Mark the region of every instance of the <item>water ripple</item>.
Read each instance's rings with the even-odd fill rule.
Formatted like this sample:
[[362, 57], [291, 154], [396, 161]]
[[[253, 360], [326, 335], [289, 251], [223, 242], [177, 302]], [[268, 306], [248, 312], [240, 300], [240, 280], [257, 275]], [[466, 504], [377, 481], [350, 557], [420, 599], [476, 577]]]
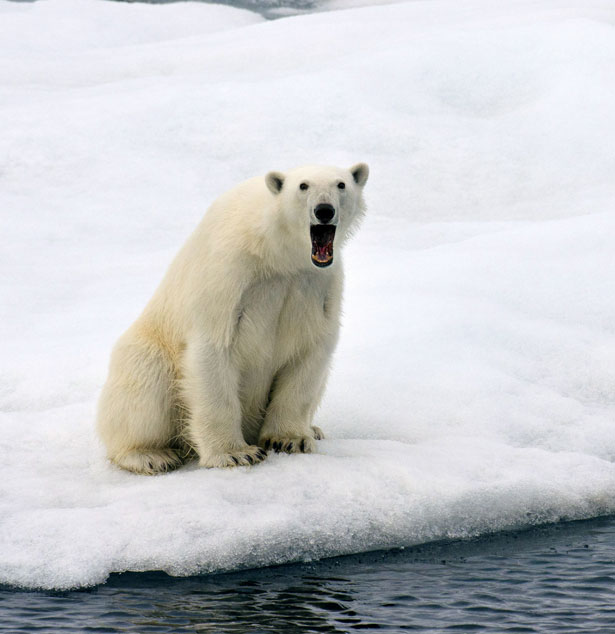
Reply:
[[548, 526], [520, 533], [506, 533], [471, 541], [429, 544], [403, 550], [366, 554], [303, 564], [220, 575], [174, 579], [163, 573], [130, 573], [112, 576], [106, 585], [83, 591], [57, 593], [27, 592], [0, 588], [0, 633], [44, 633], [185, 632], [242, 634], [376, 631], [449, 632], [605, 632], [614, 631], [615, 611], [611, 600], [615, 586], [612, 551], [615, 544], [615, 517], [595, 520]]

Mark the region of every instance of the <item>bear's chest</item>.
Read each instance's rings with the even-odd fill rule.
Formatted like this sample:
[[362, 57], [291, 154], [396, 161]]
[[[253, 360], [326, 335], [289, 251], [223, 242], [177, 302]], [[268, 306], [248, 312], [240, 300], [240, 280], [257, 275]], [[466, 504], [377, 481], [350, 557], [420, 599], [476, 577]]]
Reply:
[[330, 290], [328, 280], [319, 280], [317, 276], [299, 275], [288, 278], [273, 278], [256, 283], [244, 292], [239, 308], [235, 341], [235, 351], [244, 366], [260, 367], [264, 370], [278, 368], [291, 359], [302, 353], [319, 341], [328, 329], [325, 307], [327, 296]]

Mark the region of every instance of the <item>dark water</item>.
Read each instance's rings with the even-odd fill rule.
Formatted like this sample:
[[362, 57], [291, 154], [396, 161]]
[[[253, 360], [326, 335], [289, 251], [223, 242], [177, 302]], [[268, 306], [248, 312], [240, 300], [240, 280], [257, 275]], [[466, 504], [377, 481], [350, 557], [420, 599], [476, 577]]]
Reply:
[[[316, 10], [326, 2], [326, 0], [192, 0], [197, 2], [201, 2], [209, 4], [223, 4], [252, 11], [259, 14], [268, 19], [274, 19], [291, 15], [310, 12]], [[161, 4], [167, 4], [187, 1], [185, 0], [110, 0], [112, 1], [132, 3]], [[9, 0], [13, 2], [34, 2], [37, 0]]]
[[[237, 8], [246, 9], [259, 14], [268, 19], [275, 19], [281, 17], [314, 11], [324, 4], [326, 4], [326, 0], [192, 0], [212, 4], [224, 4]], [[167, 4], [186, 0], [113, 0], [115, 1], [132, 3], [137, 2], [152, 4]]]
[[107, 584], [90, 590], [61, 593], [23, 592], [8, 589], [0, 590], [0, 632], [210, 632], [214, 633], [402, 631], [425, 632], [615, 632], [615, 517], [555, 525], [520, 532], [500, 534], [465, 542], [438, 543], [400, 550], [337, 558], [314, 563], [191, 578], [173, 578], [161, 573], [132, 573], [112, 576]]

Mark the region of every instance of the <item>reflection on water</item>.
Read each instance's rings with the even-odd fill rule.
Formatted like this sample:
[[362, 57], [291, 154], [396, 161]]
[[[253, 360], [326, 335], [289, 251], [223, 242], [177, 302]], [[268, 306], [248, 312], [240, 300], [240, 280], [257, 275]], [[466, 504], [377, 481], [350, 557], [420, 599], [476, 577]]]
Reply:
[[334, 623], [364, 625], [349, 606], [354, 602], [352, 594], [337, 587], [344, 584], [345, 579], [302, 576], [295, 582], [284, 575], [277, 578], [266, 574], [267, 581], [232, 577], [224, 580], [190, 579], [172, 583], [173, 587], [171, 593], [164, 591], [152, 603], [152, 594], [158, 594], [162, 585], [167, 585], [170, 581], [160, 575], [151, 575], [149, 592], [132, 594], [128, 606], [125, 600], [126, 579], [122, 579], [118, 593], [121, 605], [114, 604], [115, 614], [132, 615], [126, 622], [139, 627], [139, 631], [157, 631], [156, 626], [174, 630], [183, 628], [200, 632], [270, 632], [345, 631]]
[[615, 607], [611, 604], [615, 585], [615, 518], [546, 526], [523, 532], [501, 534], [465, 542], [440, 543], [394, 551], [344, 557], [313, 563], [198, 577], [172, 578], [163, 573], [130, 573], [112, 576], [107, 584], [90, 590], [61, 593], [37, 593], [0, 590], [0, 632], [196, 632], [236, 633], [259, 632], [345, 632], [364, 631], [473, 632], [608, 632], [615, 631]]

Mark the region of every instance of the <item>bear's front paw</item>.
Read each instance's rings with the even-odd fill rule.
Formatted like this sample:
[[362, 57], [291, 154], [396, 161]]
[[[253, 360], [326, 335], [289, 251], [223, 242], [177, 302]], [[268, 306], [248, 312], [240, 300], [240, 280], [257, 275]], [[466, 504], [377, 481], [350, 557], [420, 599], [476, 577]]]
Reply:
[[277, 453], [283, 452], [290, 453], [312, 453], [316, 448], [315, 440], [313, 436], [299, 436], [290, 438], [286, 438], [273, 436], [259, 438], [259, 443], [262, 448], [266, 450], [272, 449]]
[[208, 468], [227, 468], [239, 466], [248, 466], [256, 464], [263, 461], [266, 457], [266, 452], [258, 446], [247, 445], [241, 449], [226, 453], [214, 454], [200, 457], [199, 465]]
[[325, 438], [325, 436], [322, 430], [318, 427], [312, 424], [311, 428], [313, 435], [316, 440], [321, 440]]

